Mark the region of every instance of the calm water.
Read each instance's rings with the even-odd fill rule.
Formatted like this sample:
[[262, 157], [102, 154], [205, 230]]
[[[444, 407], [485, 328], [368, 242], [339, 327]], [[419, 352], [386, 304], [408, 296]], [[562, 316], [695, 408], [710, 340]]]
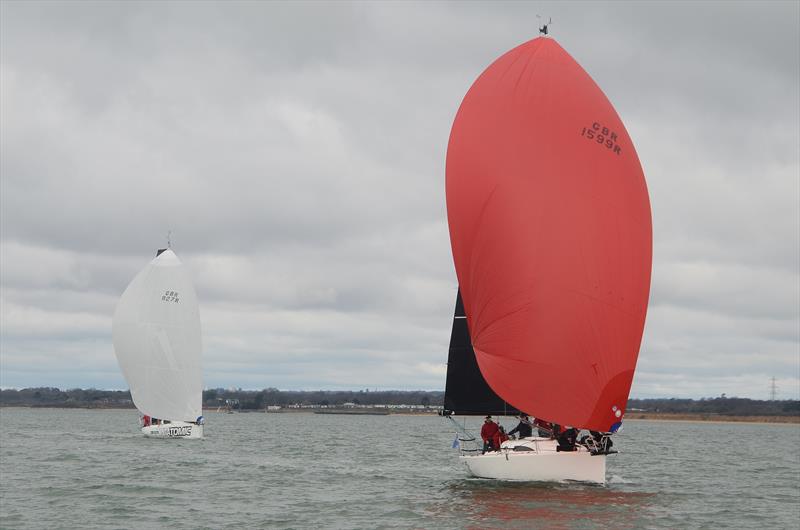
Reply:
[[609, 486], [507, 484], [467, 478], [451, 446], [453, 431], [447, 421], [436, 417], [402, 416], [342, 416], [303, 414], [208, 414], [205, 441], [150, 440], [138, 435], [136, 411], [0, 409], [0, 526], [7, 528], [404, 528], [800, 528], [800, 427], [698, 423], [628, 422], [615, 444], [623, 453], [608, 459]]

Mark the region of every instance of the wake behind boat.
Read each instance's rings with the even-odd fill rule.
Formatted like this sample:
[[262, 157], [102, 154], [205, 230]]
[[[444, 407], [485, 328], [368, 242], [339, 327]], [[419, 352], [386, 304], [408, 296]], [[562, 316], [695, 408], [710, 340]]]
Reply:
[[171, 249], [160, 249], [155, 257], [130, 283], [119, 300], [113, 319], [113, 340], [116, 357], [130, 388], [132, 400], [142, 415], [142, 433], [147, 436], [156, 437], [197, 439], [203, 437], [201, 343], [201, 336], [198, 301], [191, 281], [182, 263]]
[[[521, 45], [500, 57], [479, 76], [464, 98], [453, 124], [448, 147], [446, 167], [447, 210], [453, 255], [459, 286], [449, 355], [444, 414], [458, 426], [463, 463], [475, 476], [507, 480], [582, 481], [605, 484], [605, 460], [610, 451], [610, 435], [621, 427], [639, 350], [649, 295], [651, 260], [651, 214], [644, 176], [632, 142], [620, 118], [596, 83], [554, 39], [544, 36]], [[502, 442], [487, 452], [453, 415], [511, 414], [525, 412], [546, 423], [566, 427], [559, 439], [532, 437]], [[591, 431], [580, 444], [579, 429]]]

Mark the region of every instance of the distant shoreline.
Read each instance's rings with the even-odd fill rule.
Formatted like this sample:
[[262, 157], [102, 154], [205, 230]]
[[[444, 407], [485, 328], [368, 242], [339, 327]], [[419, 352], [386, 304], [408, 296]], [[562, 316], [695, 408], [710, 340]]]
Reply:
[[[438, 412], [408, 409], [384, 409], [380, 408], [372, 409], [339, 409], [303, 408], [299, 409], [291, 408], [285, 408], [276, 410], [250, 409], [234, 410], [233, 414], [308, 414], [351, 415], [368, 415], [383, 416], [390, 415], [419, 416], [423, 415], [438, 416]], [[127, 410], [138, 411], [134, 406], [62, 406], [50, 404], [46, 405], [16, 404], [0, 404], [0, 409], [37, 409], [82, 410], [102, 411], [107, 410]], [[224, 410], [220, 410], [216, 407], [202, 409], [204, 414], [229, 414]]]
[[754, 423], [761, 424], [765, 423], [778, 424], [800, 424], [800, 416], [792, 416], [736, 415], [731, 416], [707, 413], [668, 413], [646, 412], [628, 412], [625, 417], [626, 421], [634, 420], [661, 421], [680, 421], [703, 422], [734, 423]]
[[[800, 416], [794, 415], [775, 416], [763, 415], [724, 415], [709, 413], [678, 413], [640, 412], [627, 412], [624, 421], [673, 421], [727, 423], [776, 424], [800, 424]], [[436, 416], [437, 412], [421, 411], [415, 411], [406, 409], [394, 410], [379, 409], [375, 410], [369, 409], [352, 410], [344, 409], [319, 409], [315, 408], [295, 409], [286, 408], [277, 410], [237, 410], [235, 414], [246, 413], [265, 413], [270, 414], [307, 413], [367, 415], [425, 415]], [[137, 410], [133, 407], [115, 406], [75, 406], [4, 404], [0, 404], [0, 409], [9, 408], [84, 410]], [[203, 410], [203, 414], [212, 413], [218, 413], [217, 409], [208, 408]]]

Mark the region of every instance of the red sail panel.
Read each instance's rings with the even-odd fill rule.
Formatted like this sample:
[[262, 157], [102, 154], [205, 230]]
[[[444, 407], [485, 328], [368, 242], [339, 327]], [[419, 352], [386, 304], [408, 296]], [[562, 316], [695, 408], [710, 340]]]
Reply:
[[487, 68], [468, 91], [454, 121], [447, 152], [446, 175], [447, 209], [453, 255], [475, 353], [482, 373], [493, 390], [508, 403], [546, 421], [608, 432], [624, 413], [640, 346], [649, 294], [652, 245], [650, 205], [645, 180], [634, 146], [616, 111], [594, 81], [560, 45], [550, 38], [538, 38], [509, 51]]

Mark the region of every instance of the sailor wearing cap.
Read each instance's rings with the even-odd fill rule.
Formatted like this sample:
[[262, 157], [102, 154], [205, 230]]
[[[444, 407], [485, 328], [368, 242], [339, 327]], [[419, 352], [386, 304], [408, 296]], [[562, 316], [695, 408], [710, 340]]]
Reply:
[[491, 415], [487, 415], [485, 418], [484, 423], [481, 429], [481, 437], [484, 443], [483, 453], [493, 450], [497, 450], [499, 448], [494, 447], [494, 442], [495, 434], [499, 431], [498, 426], [493, 420]]

